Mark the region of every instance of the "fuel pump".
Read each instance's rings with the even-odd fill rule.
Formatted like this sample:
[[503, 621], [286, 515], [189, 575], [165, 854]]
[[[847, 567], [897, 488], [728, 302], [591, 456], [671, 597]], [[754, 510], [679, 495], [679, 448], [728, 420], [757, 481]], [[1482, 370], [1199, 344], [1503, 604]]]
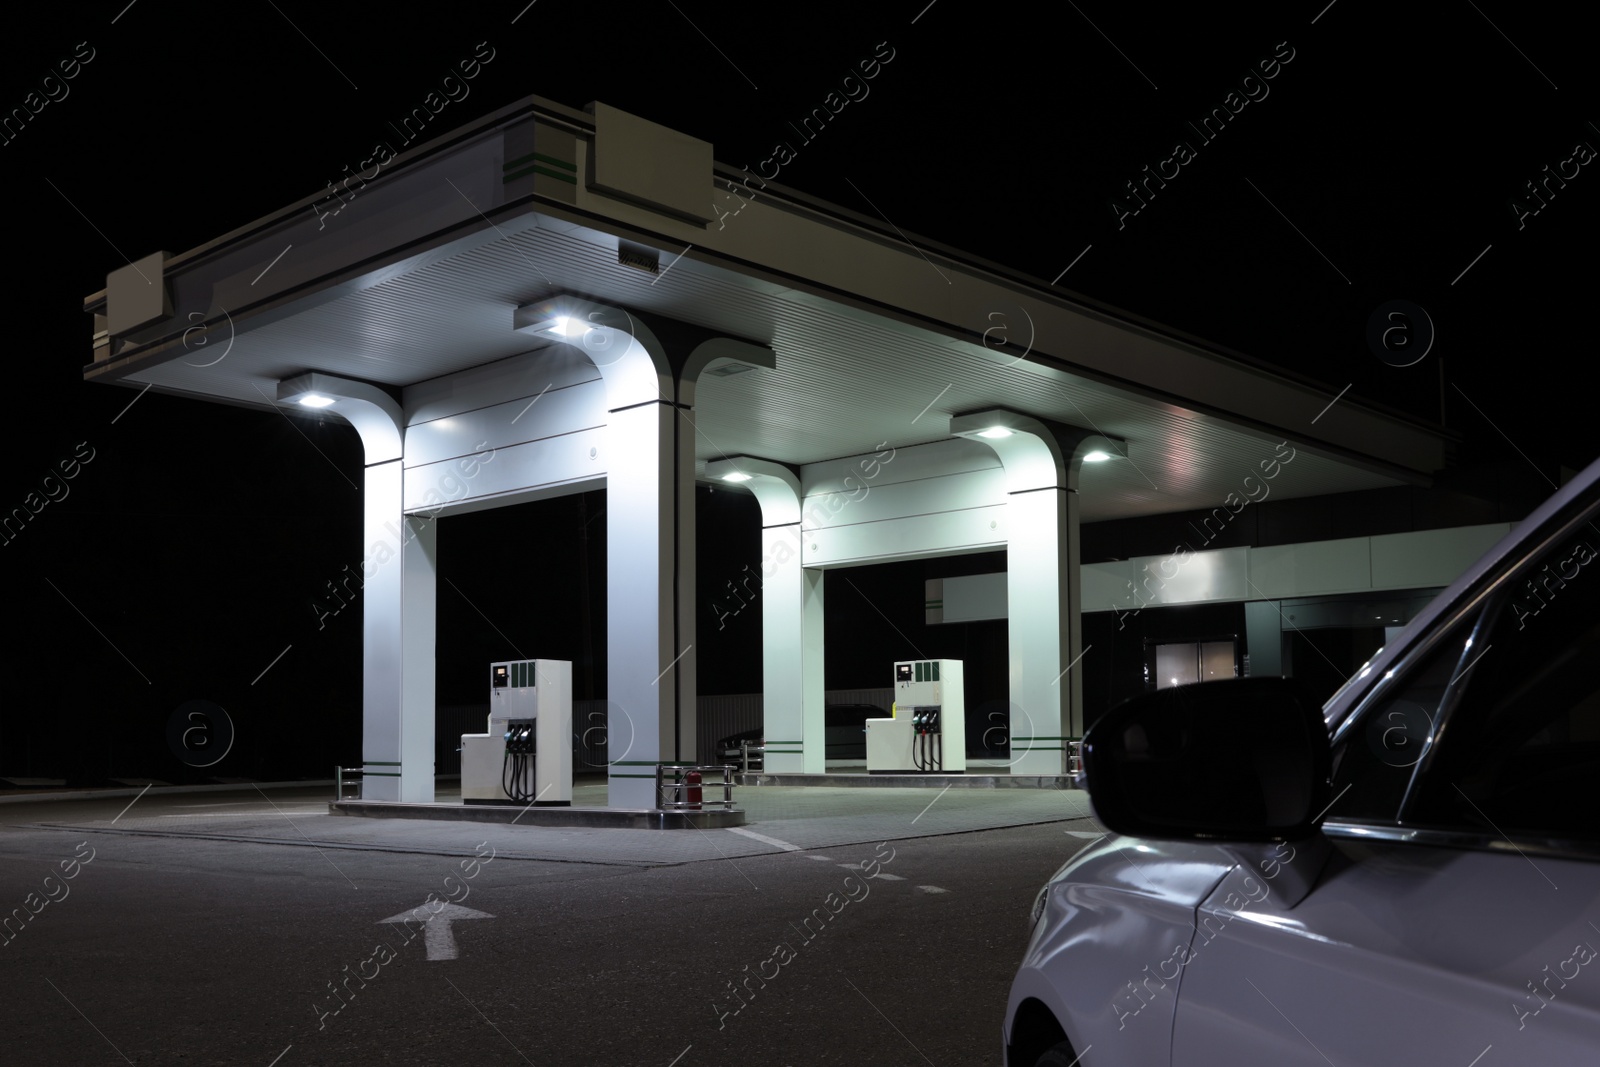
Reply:
[[[905, 661], [894, 665], [895, 695], [891, 717], [866, 720], [868, 773], [964, 773], [966, 756], [962, 661], [952, 660]], [[944, 753], [943, 738], [947, 732], [956, 738], [950, 753]]]
[[525, 660], [491, 663], [488, 722], [486, 733], [462, 735], [461, 764], [462, 802], [537, 805], [571, 805], [572, 794], [571, 664], [567, 661]]

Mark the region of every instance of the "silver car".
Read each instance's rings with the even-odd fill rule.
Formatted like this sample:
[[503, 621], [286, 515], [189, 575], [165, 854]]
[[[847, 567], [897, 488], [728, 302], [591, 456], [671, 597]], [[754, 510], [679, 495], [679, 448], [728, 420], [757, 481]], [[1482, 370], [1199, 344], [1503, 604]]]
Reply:
[[1033, 908], [1031, 940], [1011, 990], [1002, 1032], [1007, 1067], [1158, 1065], [1175, 1067], [1580, 1064], [1600, 1063], [1600, 565], [1600, 468], [1598, 462], [1558, 492], [1439, 597], [1320, 708], [1286, 679], [1252, 678], [1167, 689], [1129, 700], [1092, 725], [1084, 743], [1084, 771], [1096, 815], [1112, 833], [1075, 856], [1044, 886]]

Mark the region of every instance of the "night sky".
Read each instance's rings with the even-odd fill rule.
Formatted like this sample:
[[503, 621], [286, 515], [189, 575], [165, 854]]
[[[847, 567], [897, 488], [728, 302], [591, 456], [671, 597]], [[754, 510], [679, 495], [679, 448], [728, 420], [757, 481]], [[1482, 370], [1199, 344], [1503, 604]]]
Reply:
[[[234, 6], [118, 0], [10, 16], [0, 83], [0, 164], [10, 196], [12, 349], [0, 508], [30, 511], [0, 539], [0, 565], [12, 634], [0, 653], [0, 775], [183, 775], [165, 748], [166, 718], [186, 699], [216, 700], [239, 723], [238, 751], [214, 774], [307, 775], [359, 757], [360, 601], [334, 613], [312, 605], [360, 565], [360, 446], [344, 424], [195, 402], [82, 382], [93, 327], [81, 304], [111, 270], [159, 249], [178, 254], [325, 187], [397, 137], [391, 124], [436, 92], [446, 98], [428, 133], [441, 134], [532, 93], [575, 108], [600, 100], [712, 142], [719, 161], [753, 170], [781, 158], [779, 182], [1314, 382], [1449, 427], [1464, 462], [1503, 460], [1536, 485], [1595, 459], [1588, 318], [1600, 180], [1589, 173], [1600, 138], [1586, 28], [1530, 5], [1449, 3], [1420, 14], [1361, 0], [1205, 8], [1094, 3], [1043, 5], [952, 0], [759, 7], [686, 1], [613, 5], [557, 0], [412, 8], [339, 8], [283, 0]], [[488, 661], [522, 655], [574, 659], [578, 695], [603, 678], [604, 493], [443, 521], [440, 599], [440, 703], [479, 702]], [[993, 636], [920, 631], [920, 576], [898, 565], [830, 576], [830, 687], [885, 685], [898, 622], [917, 642], [991, 640]], [[707, 604], [699, 669], [703, 691], [751, 691], [759, 687], [758, 605], [718, 627]], [[702, 491], [702, 559], [756, 561], [754, 502], [738, 493]], [[1396, 300], [1425, 310], [1435, 337], [1417, 363], [1368, 343], [1373, 313]], [[839, 114], [809, 142], [791, 125], [831, 99]], [[950, 566], [1003, 567], [1003, 555]], [[471, 80], [445, 80], [477, 58]]]

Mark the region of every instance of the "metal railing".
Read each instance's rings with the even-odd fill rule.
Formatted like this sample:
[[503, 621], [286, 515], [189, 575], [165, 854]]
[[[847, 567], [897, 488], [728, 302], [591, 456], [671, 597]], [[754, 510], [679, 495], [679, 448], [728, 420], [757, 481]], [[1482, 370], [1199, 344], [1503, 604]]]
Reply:
[[[362, 768], [347, 768], [335, 766], [336, 800], [360, 799], [359, 790], [363, 772]], [[353, 775], [358, 791], [357, 795], [352, 797], [344, 796], [345, 775]]]
[[741, 772], [747, 773], [750, 769], [750, 754], [755, 753], [761, 758], [762, 768], [765, 769], [764, 756], [765, 748], [764, 744], [752, 745], [749, 739], [740, 741], [740, 768]]
[[[655, 783], [658, 810], [692, 811], [713, 808], [733, 810], [732, 790], [734, 769], [732, 765], [702, 766], [671, 764], [656, 764]], [[701, 790], [713, 789], [720, 785], [723, 792], [723, 800], [705, 799], [703, 793], [700, 801], [691, 803], [688, 797], [687, 774], [699, 771], [702, 777]]]

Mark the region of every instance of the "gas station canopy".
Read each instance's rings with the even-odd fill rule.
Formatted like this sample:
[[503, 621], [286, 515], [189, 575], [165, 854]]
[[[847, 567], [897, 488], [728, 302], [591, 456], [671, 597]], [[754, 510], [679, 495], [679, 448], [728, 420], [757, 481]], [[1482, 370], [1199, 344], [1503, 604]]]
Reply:
[[1101, 463], [1083, 472], [1083, 521], [1214, 507], [1254, 465], [1264, 443], [1292, 437], [1300, 453], [1292, 482], [1274, 487], [1284, 499], [1425, 481], [1444, 463], [1443, 442], [1435, 432], [1344, 398], [1325, 412], [1333, 393], [919, 238], [908, 240], [893, 227], [713, 162], [710, 145], [599, 104], [585, 113], [532, 97], [183, 254], [149, 256], [110, 274], [106, 290], [85, 300], [97, 324], [90, 379], [258, 408], [276, 408], [278, 383], [313, 370], [393, 391], [560, 342], [517, 330], [516, 309], [566, 293], [771, 348], [775, 366], [726, 365], [700, 382], [696, 402], [696, 461], [748, 454], [795, 465], [946, 438], [951, 414], [1000, 407], [1096, 430], [1126, 442], [1127, 462]]
[[713, 161], [712, 145], [598, 103], [583, 112], [531, 98], [347, 178], [326, 191], [181, 255], [153, 254], [116, 270], [86, 304], [97, 325], [88, 379], [261, 409], [313, 409], [350, 421], [364, 444], [364, 797], [431, 801], [437, 516], [605, 487], [611, 804], [648, 807], [656, 765], [695, 758], [694, 482], [717, 479], [745, 486], [762, 508], [763, 711], [771, 771], [823, 770], [822, 577], [830, 567], [1006, 549], [1014, 771], [1060, 774], [1068, 742], [1082, 733], [1080, 588], [1079, 523], [1204, 508], [1234, 511], [1268, 479], [1279, 500], [1427, 482], [1446, 460], [1441, 434], [1134, 318]]

